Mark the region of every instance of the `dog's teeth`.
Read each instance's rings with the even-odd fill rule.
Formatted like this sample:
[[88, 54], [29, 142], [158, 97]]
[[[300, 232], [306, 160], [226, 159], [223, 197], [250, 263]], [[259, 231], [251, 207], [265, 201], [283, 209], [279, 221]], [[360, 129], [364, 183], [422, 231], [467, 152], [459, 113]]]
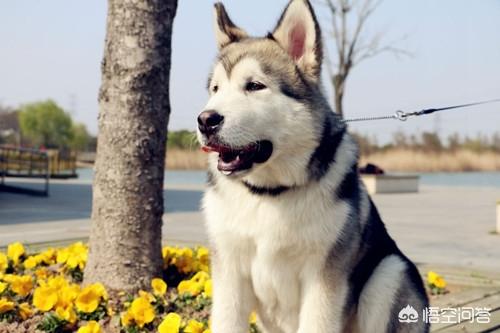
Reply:
[[227, 176], [231, 174], [233, 172], [231, 171], [222, 171], [223, 174]]

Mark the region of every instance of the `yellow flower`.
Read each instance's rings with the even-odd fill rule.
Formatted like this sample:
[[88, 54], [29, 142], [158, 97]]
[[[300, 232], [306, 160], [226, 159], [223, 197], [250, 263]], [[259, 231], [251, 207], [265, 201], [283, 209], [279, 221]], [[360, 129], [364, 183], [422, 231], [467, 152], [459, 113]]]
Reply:
[[49, 271], [45, 268], [40, 268], [35, 271], [35, 275], [38, 280], [43, 280], [47, 279], [49, 275]]
[[90, 321], [85, 325], [83, 326], [78, 329], [77, 333], [101, 333], [102, 331], [100, 325], [95, 321]]
[[167, 289], [167, 285], [162, 279], [158, 278], [154, 278], [151, 282], [151, 284], [154, 294], [160, 296], [165, 294]]
[[0, 314], [5, 313], [11, 311], [15, 308], [15, 306], [14, 302], [7, 300], [9, 299], [4, 298], [0, 298]]
[[168, 313], [161, 323], [158, 327], [158, 332], [161, 333], [178, 333], [180, 328], [181, 322], [181, 318], [178, 314], [174, 313]]
[[70, 256], [66, 262], [67, 267], [71, 268], [69, 269], [74, 269], [77, 267], [79, 267], [81, 269], [83, 269], [85, 265], [86, 261], [86, 256], [82, 254], [75, 254], [71, 256]]
[[17, 276], [13, 274], [4, 274], [3, 276], [3, 280], [6, 282], [11, 283], [18, 278], [17, 277]]
[[123, 326], [127, 327], [131, 325], [133, 321], [133, 316], [130, 312], [129, 310], [121, 315], [121, 322]]
[[23, 303], [19, 305], [19, 314], [23, 320], [25, 320], [31, 317], [33, 313], [33, 312], [28, 303]]
[[19, 262], [19, 258], [26, 253], [23, 245], [19, 242], [17, 242], [9, 245], [8, 244], [7, 255], [13, 262], [16, 266]]
[[51, 265], [55, 263], [56, 255], [56, 250], [52, 248], [50, 248], [39, 254], [39, 257], [40, 261], [48, 265]]
[[99, 283], [95, 283], [92, 285], [93, 287], [100, 296], [101, 297], [105, 300], [108, 300], [108, 294], [103, 284]]
[[[48, 279], [46, 283], [47, 286], [54, 288], [57, 290], [60, 290], [68, 286], [69, 284], [65, 277], [61, 275], [57, 275], [59, 276], [53, 276]], [[41, 282], [40, 280], [40, 284], [43, 284], [42, 280]]]
[[256, 324], [257, 320], [257, 316], [255, 311], [252, 311], [249, 318], [249, 323], [252, 324]]
[[428, 282], [429, 284], [433, 284], [436, 279], [439, 275], [436, 273], [432, 271], [429, 271], [427, 277]]
[[204, 324], [195, 320], [190, 320], [184, 329], [184, 333], [201, 333], [203, 332]]
[[37, 256], [29, 256], [23, 263], [24, 267], [27, 269], [32, 269], [37, 266], [40, 262], [39, 257]]
[[35, 289], [33, 297], [33, 305], [40, 311], [45, 312], [49, 311], [57, 304], [58, 298], [57, 289], [54, 288], [47, 285], [43, 285]]
[[210, 278], [208, 274], [209, 273], [207, 273], [203, 271], [199, 271], [190, 279], [197, 282], [203, 283]]
[[208, 327], [207, 329], [206, 329], [201, 333], [211, 333], [211, 331]]
[[200, 293], [204, 286], [204, 285], [192, 280], [182, 280], [177, 287], [179, 294], [183, 294], [188, 293], [192, 295], [192, 296], [196, 296]]
[[64, 307], [57, 307], [55, 311], [57, 316], [61, 319], [62, 319], [72, 324], [73, 324], [77, 321], [77, 317], [72, 304], [68, 305], [70, 306]]
[[8, 285], [8, 284], [4, 282], [0, 282], [0, 294], [4, 292], [7, 289]]
[[95, 311], [99, 305], [100, 301], [101, 301], [101, 297], [104, 298], [103, 295], [108, 295], [102, 293], [105, 293], [104, 287], [100, 284], [93, 284], [86, 287], [81, 291], [76, 299], [75, 303], [77, 310], [86, 313], [91, 313]]
[[447, 285], [446, 281], [441, 277], [438, 277], [434, 282], [434, 284], [437, 288], [444, 289]]
[[193, 271], [195, 262], [193, 259], [193, 253], [192, 249], [188, 248], [183, 248], [183, 249], [176, 251], [175, 257], [173, 258], [172, 262], [177, 268], [177, 269], [183, 273], [189, 273]]
[[57, 307], [61, 307], [66, 308], [73, 305], [74, 300], [77, 298], [80, 292], [80, 288], [79, 285], [75, 284], [69, 284], [59, 289], [58, 290], [58, 298]]
[[208, 272], [209, 268], [209, 250], [205, 247], [202, 247], [198, 248], [196, 257], [199, 262], [199, 269], [202, 271]]
[[137, 297], [132, 303], [130, 307], [129, 311], [133, 318], [136, 324], [141, 328], [145, 325], [153, 321], [155, 317], [155, 312], [153, 307], [147, 299], [143, 297]]
[[11, 285], [11, 290], [15, 293], [23, 297], [27, 296], [29, 294], [33, 287], [33, 279], [31, 276], [27, 275], [22, 275], [24, 276], [15, 276], [10, 283]]
[[151, 293], [141, 290], [138, 292], [139, 296], [139, 297], [144, 298], [146, 300], [150, 303], [154, 302], [156, 300], [154, 296]]
[[61, 264], [65, 263], [68, 259], [70, 255], [70, 250], [69, 252], [68, 248], [63, 248], [58, 251], [56, 258], [56, 262], [60, 264]]
[[57, 253], [56, 260], [57, 263], [64, 264], [69, 268], [72, 269], [78, 268], [83, 269], [86, 263], [88, 255], [88, 248], [81, 242], [77, 242], [64, 249], [60, 249]]
[[164, 260], [165, 261], [170, 260], [170, 258], [171, 252], [169, 247], [163, 247], [162, 250], [162, 257]]
[[108, 293], [102, 284], [103, 283], [96, 282], [98, 283], [94, 283], [94, 286], [99, 294], [102, 298], [103, 300], [107, 301], [109, 297], [108, 294]]
[[204, 287], [204, 293], [206, 297], [212, 297], [212, 280], [210, 279], [206, 281], [205, 280]]
[[427, 278], [428, 284], [437, 288], [443, 289], [445, 288], [447, 284], [445, 280], [438, 274], [432, 271], [429, 271], [428, 274]]
[[0, 273], [4, 273], [8, 266], [8, 260], [7, 256], [3, 253], [0, 252]]

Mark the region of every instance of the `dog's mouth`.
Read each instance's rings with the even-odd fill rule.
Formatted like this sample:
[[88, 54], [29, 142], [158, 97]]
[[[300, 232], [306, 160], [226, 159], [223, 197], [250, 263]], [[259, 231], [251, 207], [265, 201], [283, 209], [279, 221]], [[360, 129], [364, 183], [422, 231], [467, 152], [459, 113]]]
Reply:
[[231, 147], [224, 144], [214, 143], [210, 143], [202, 147], [203, 152], [217, 152], [219, 155], [217, 167], [224, 175], [230, 175], [252, 168], [254, 163], [264, 163], [271, 157], [273, 150], [273, 144], [267, 140], [263, 140], [246, 146], [238, 147]]

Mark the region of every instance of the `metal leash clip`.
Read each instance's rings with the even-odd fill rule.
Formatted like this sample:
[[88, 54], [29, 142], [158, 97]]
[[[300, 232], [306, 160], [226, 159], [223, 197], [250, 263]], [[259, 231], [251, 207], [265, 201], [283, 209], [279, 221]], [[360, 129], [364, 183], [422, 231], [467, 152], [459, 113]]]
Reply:
[[399, 110], [394, 114], [394, 118], [398, 120], [403, 121], [403, 122], [407, 120], [409, 116], [410, 115], [401, 110]]

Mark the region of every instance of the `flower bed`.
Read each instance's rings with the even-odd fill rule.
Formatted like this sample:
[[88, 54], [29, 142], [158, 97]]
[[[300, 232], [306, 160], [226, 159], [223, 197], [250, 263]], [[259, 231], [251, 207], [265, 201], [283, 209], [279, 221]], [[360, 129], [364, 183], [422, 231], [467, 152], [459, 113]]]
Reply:
[[[65, 248], [55, 249], [51, 248], [36, 254], [28, 254], [22, 244], [16, 243], [9, 245], [6, 253], [0, 252], [0, 333], [42, 332], [55, 333], [71, 332], [86, 333], [99, 333], [103, 332], [124, 333], [156, 332], [163, 333], [209, 333], [209, 315], [212, 293], [212, 283], [209, 273], [209, 252], [205, 247], [189, 248], [164, 247], [162, 252], [163, 260], [163, 276], [152, 280], [149, 290], [143, 290], [133, 295], [121, 292], [110, 298], [104, 286], [98, 283], [82, 287], [83, 272], [87, 259], [88, 247], [79, 241]], [[427, 283], [431, 294], [440, 294], [445, 292], [446, 282], [434, 272], [429, 272]], [[256, 318], [254, 312], [249, 318], [249, 332], [257, 333]]]
[[[66, 332], [88, 333], [111, 332], [137, 333], [141, 332], [180, 333], [209, 333], [209, 311], [211, 303], [212, 285], [209, 273], [209, 254], [206, 248], [183, 248], [165, 247], [162, 252], [164, 265], [163, 276], [152, 280], [149, 290], [144, 290], [132, 295], [122, 292], [110, 297], [102, 284], [98, 283], [86, 286], [81, 286], [88, 250], [85, 244], [78, 242], [65, 248], [55, 249], [51, 248], [36, 254], [28, 254], [22, 244], [16, 243], [9, 245], [6, 253], [0, 252], [0, 333], [35, 332], [47, 332], [51, 333]], [[255, 314], [253, 317], [249, 330], [255, 331]]]

